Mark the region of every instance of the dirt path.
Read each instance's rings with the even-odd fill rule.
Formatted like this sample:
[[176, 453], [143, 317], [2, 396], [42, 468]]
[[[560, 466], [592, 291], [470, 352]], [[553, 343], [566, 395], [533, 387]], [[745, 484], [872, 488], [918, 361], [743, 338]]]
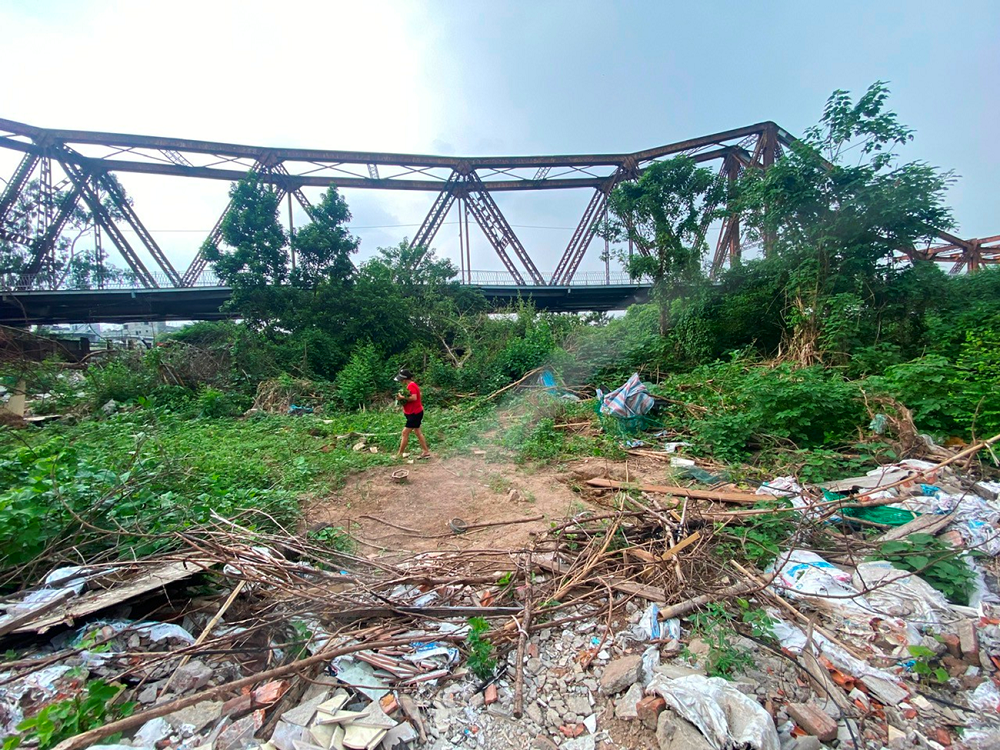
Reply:
[[[487, 461], [485, 457], [463, 456], [419, 461], [398, 467], [380, 467], [352, 476], [338, 493], [313, 502], [305, 510], [306, 526], [311, 529], [328, 524], [349, 528], [362, 547], [361, 552], [366, 555], [394, 555], [438, 550], [460, 550], [475, 549], [508, 550], [521, 548], [528, 544], [531, 534], [543, 531], [553, 522], [583, 510], [595, 508], [573, 490], [567, 474], [547, 466], [526, 469], [510, 462]], [[538, 516], [543, 518], [532, 522], [494, 527], [458, 535], [451, 533], [449, 522], [456, 517], [470, 524], [521, 520]], [[391, 475], [396, 468], [406, 468], [410, 473], [405, 484], [393, 483]], [[604, 460], [593, 459], [595, 475], [605, 471]]]

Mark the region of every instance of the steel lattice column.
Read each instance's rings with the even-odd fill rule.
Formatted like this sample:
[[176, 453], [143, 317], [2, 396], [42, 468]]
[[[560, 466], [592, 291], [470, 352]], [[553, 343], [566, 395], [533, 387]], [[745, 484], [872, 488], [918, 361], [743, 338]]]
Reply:
[[508, 246], [512, 249], [526, 270], [533, 283], [537, 285], [545, 285], [544, 280], [509, 224], [478, 175], [473, 172], [466, 177], [469, 188], [466, 201], [474, 217], [507, 269], [519, 285], [525, 284], [523, 277], [514, 265], [506, 251]]
[[0, 229], [4, 225], [7, 215], [17, 200], [39, 160], [38, 155], [31, 153], [26, 153], [23, 157], [0, 198]]
[[95, 220], [111, 238], [113, 242], [140, 282], [147, 288], [159, 288], [155, 280], [115, 223], [95, 191], [89, 182], [89, 177], [81, 167], [69, 161], [59, 162], [90, 208]]

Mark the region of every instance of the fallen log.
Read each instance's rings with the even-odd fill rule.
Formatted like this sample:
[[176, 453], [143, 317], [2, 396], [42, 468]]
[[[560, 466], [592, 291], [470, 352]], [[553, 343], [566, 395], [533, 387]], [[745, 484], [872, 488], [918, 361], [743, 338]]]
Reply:
[[638, 484], [600, 478], [587, 480], [589, 486], [604, 489], [613, 489], [634, 490], [694, 499], [749, 505], [758, 503], [768, 498], [748, 493], [701, 490], [678, 486]]
[[683, 617], [710, 603], [742, 595], [758, 589], [758, 585], [752, 581], [745, 581], [713, 593], [705, 594], [673, 605], [660, 611], [660, 619], [667, 619]]

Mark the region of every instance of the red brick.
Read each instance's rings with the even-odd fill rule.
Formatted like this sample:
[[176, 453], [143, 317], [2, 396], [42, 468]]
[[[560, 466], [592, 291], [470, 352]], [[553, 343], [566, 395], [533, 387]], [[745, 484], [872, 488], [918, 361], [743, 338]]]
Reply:
[[958, 623], [958, 634], [962, 655], [969, 664], [980, 666], [978, 634], [973, 620], [964, 620]]
[[950, 655], [956, 658], [961, 658], [960, 638], [956, 635], [946, 634], [941, 636], [941, 641], [945, 644]]
[[933, 739], [940, 744], [946, 747], [951, 746], [952, 742], [951, 736], [947, 730], [941, 727], [939, 727], [932, 732], [931, 737]]
[[798, 727], [808, 734], [815, 736], [822, 742], [830, 742], [837, 738], [838, 729], [836, 721], [813, 703], [792, 703], [787, 706], [788, 714]]
[[573, 738], [582, 735], [585, 730], [584, 724], [574, 724], [572, 725], [563, 725], [559, 727], [559, 731], [568, 738]]
[[234, 720], [250, 713], [253, 708], [253, 699], [250, 693], [237, 696], [225, 702], [221, 709], [222, 715], [229, 717]]
[[484, 705], [490, 705], [497, 702], [498, 698], [498, 691], [495, 684], [489, 684], [484, 692]]
[[399, 705], [393, 693], [387, 693], [378, 701], [383, 712], [390, 715], [398, 709]]
[[659, 714], [665, 709], [666, 705], [664, 699], [658, 696], [646, 696], [636, 704], [636, 708], [639, 720], [648, 728], [655, 732]]

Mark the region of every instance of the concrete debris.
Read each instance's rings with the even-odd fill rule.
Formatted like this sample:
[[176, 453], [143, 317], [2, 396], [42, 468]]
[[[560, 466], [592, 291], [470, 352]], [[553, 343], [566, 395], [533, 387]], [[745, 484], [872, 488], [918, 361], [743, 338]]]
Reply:
[[195, 691], [209, 684], [214, 675], [214, 671], [200, 660], [191, 660], [178, 668], [174, 675], [172, 687], [175, 691], [181, 694]]
[[605, 667], [600, 679], [600, 688], [602, 693], [606, 695], [613, 695], [625, 690], [641, 679], [643, 665], [641, 656], [632, 654], [609, 662]]
[[713, 746], [699, 730], [692, 724], [669, 709], [659, 714], [655, 735], [659, 750], [714, 750]]
[[642, 687], [637, 683], [630, 686], [624, 695], [615, 703], [615, 714], [618, 719], [628, 721], [638, 718], [637, 705], [642, 698]]

